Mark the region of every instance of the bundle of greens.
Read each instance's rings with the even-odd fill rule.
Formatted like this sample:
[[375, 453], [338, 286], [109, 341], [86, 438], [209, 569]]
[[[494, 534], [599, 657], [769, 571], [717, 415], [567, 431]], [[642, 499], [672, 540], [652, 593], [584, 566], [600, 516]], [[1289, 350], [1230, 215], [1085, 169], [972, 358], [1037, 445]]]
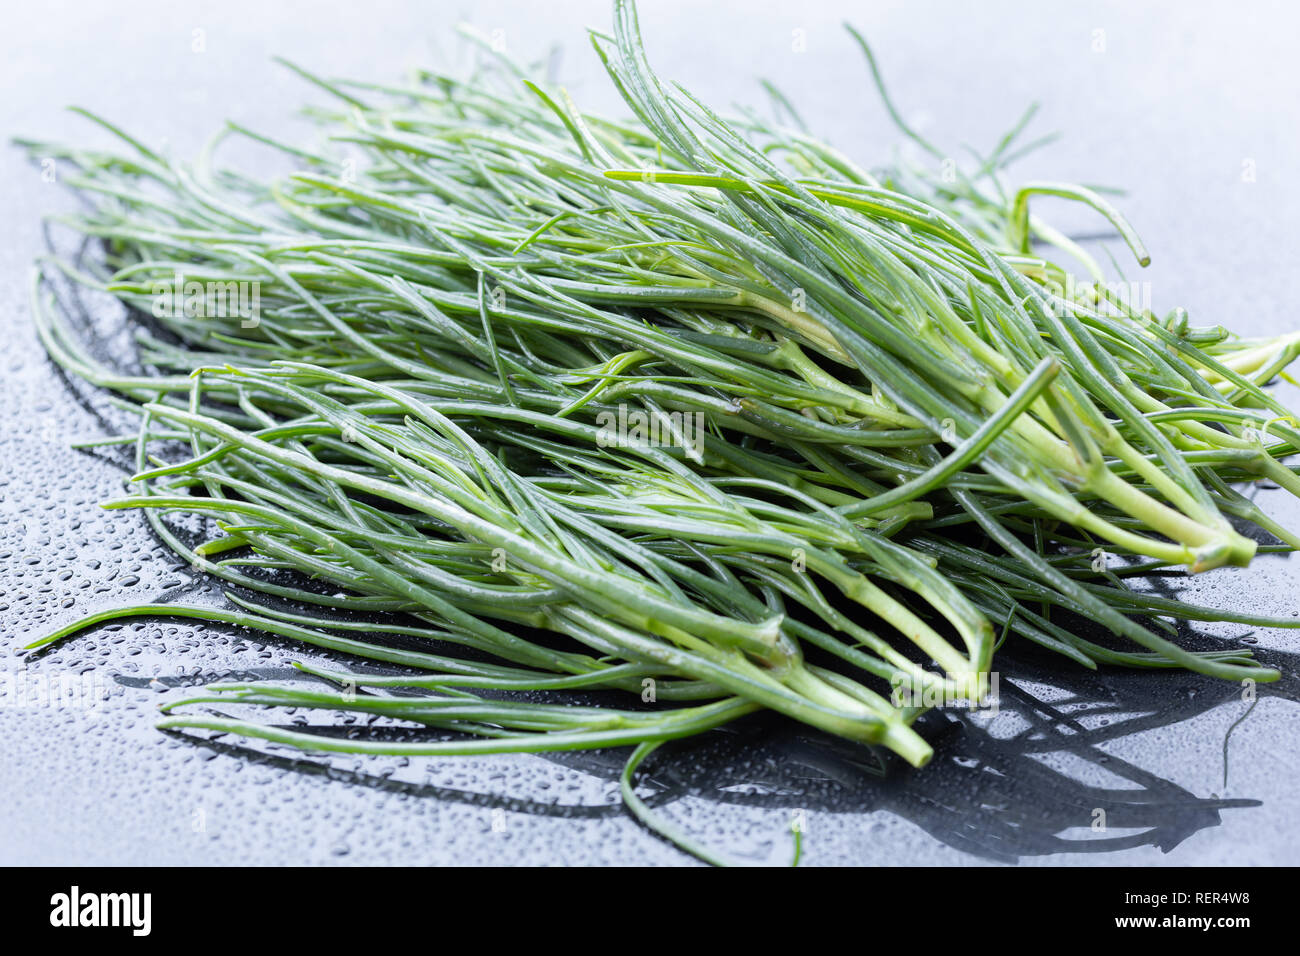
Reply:
[[[720, 116], [682, 89], [663, 84], [645, 60], [632, 3], [618, 0], [614, 32], [591, 40], [632, 115], [623, 121], [586, 113], [490, 47], [467, 79], [421, 71], [407, 87], [327, 80], [293, 68], [336, 99], [336, 110], [315, 110], [325, 146], [291, 144], [230, 124], [192, 166], [169, 159], [94, 116], [130, 148], [121, 154], [25, 142], [34, 155], [66, 161], [92, 209], [64, 221], [104, 245], [103, 262], [42, 261], [32, 288], [38, 332], [54, 361], [116, 395], [139, 416], [131, 494], [105, 506], [142, 509], [158, 536], [185, 560], [230, 584], [231, 610], [174, 605], [115, 608], [65, 626], [33, 647], [122, 616], [160, 614], [231, 623], [392, 666], [352, 673], [301, 665], [313, 684], [224, 684], [170, 705], [160, 727], [230, 732], [311, 750], [413, 754], [492, 753], [637, 745], [622, 784], [630, 807], [648, 820], [630, 780], [652, 748], [766, 707], [850, 740], [882, 745], [919, 767], [932, 750], [912, 726], [931, 701], [982, 698], [998, 642], [1016, 634], [1086, 666], [1180, 667], [1228, 679], [1277, 679], [1241, 646], [1192, 651], [1177, 641], [1177, 618], [1294, 627], [1298, 622], [1201, 608], [1128, 588], [1124, 579], [1166, 569], [1248, 565], [1258, 548], [1251, 525], [1286, 551], [1300, 542], [1232, 486], [1265, 479], [1300, 494], [1300, 478], [1281, 460], [1300, 449], [1297, 421], [1264, 387], [1300, 352], [1300, 334], [1260, 342], [1189, 324], [1181, 309], [1161, 319], [1112, 292], [1093, 257], [1028, 211], [1034, 194], [1077, 199], [1107, 218], [1144, 266], [1147, 252], [1125, 219], [1096, 190], [1036, 182], [1008, 195], [1000, 179], [1025, 120], [973, 171], [940, 176], [919, 166], [872, 174], [808, 133], [784, 97], [772, 90], [785, 121]], [[69, 328], [51, 294], [58, 273], [135, 307], [142, 375], [105, 367]], [[212, 702], [370, 713], [444, 731], [393, 742], [330, 736], [195, 709]], [[213, 165], [216, 144], [237, 134], [286, 154], [299, 170], [269, 183]], [[512, 691], [625, 692], [628, 709], [523, 699]], [[177, 512], [211, 519], [206, 540], [190, 540], [167, 517]], [[1083, 278], [1045, 255], [1053, 250], [1080, 264]], [[229, 295], [249, 288], [256, 300], [235, 311]], [[926, 152], [944, 154], [897, 122]]]

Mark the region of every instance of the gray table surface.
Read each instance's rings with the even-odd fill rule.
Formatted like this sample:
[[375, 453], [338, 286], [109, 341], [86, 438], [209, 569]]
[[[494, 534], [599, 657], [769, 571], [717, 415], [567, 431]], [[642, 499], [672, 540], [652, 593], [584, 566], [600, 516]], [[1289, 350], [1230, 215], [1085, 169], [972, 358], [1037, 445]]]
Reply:
[[[278, 675], [305, 652], [231, 630], [153, 619], [95, 631], [35, 660], [18, 654], [18, 645], [84, 613], [129, 601], [218, 600], [217, 592], [169, 556], [136, 515], [95, 508], [122, 488], [121, 456], [70, 451], [67, 441], [109, 433], [118, 419], [99, 397], [57, 374], [33, 337], [27, 294], [30, 261], [44, 249], [41, 219], [71, 202], [13, 149], [0, 149], [0, 653], [0, 692], [69, 674], [99, 684], [107, 698], [90, 709], [0, 696], [0, 863], [261, 864], [316, 863], [679, 863], [686, 858], [633, 823], [617, 804], [618, 754], [429, 760], [322, 758], [187, 742], [152, 729], [155, 706], [199, 680], [230, 674]], [[1013, 180], [1042, 177], [1123, 185], [1131, 191], [1122, 204], [1155, 256], [1144, 275], [1159, 308], [1186, 305], [1195, 321], [1259, 334], [1293, 329], [1300, 86], [1293, 45], [1299, 26], [1295, 4], [965, 3], [693, 3], [646, 0], [641, 9], [652, 62], [713, 104], [756, 100], [756, 77], [770, 76], [796, 100], [813, 128], [868, 164], [887, 160], [898, 142], [839, 23], [848, 18], [870, 35], [904, 114], [948, 148], [989, 147], [1033, 99], [1043, 103], [1037, 128], [1065, 135], [1014, 170]], [[871, 754], [773, 719], [756, 721], [656, 760], [651, 774], [664, 814], [735, 857], [766, 863], [787, 857], [791, 811], [804, 810], [806, 864], [1191, 864], [1300, 862], [1296, 632], [1256, 632], [1257, 648], [1286, 672], [1231, 734], [1225, 786], [1224, 737], [1247, 709], [1237, 687], [1181, 673], [1086, 673], [1041, 655], [1014, 653], [1003, 665], [1003, 711], [993, 720], [933, 723], [937, 757], [926, 770], [874, 774]], [[387, 80], [416, 65], [459, 61], [451, 25], [464, 18], [529, 58], [563, 44], [560, 74], [581, 104], [607, 109], [616, 105], [581, 31], [610, 21], [606, 3], [259, 3], [6, 4], [0, 16], [0, 132], [101, 143], [99, 132], [61, 108], [75, 102], [105, 112], [145, 141], [191, 155], [224, 116], [276, 130], [310, 91], [269, 61], [277, 52], [325, 73]], [[1218, 572], [1172, 585], [1191, 600], [1292, 614], [1297, 606], [1295, 562], [1268, 556], [1249, 572]], [[89, 303], [95, 336], [114, 338], [121, 312]], [[1085, 234], [1099, 224], [1061, 203], [1041, 207]], [[1260, 500], [1295, 527], [1300, 507], [1266, 490]], [[1234, 641], [1246, 628], [1202, 629]], [[1106, 811], [1106, 831], [1092, 829], [1098, 807]]]

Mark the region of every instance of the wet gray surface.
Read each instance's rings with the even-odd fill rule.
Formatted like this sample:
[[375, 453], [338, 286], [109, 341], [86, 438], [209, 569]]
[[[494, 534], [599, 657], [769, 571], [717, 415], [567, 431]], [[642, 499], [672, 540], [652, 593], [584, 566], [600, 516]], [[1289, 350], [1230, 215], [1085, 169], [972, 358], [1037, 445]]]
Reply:
[[[194, 683], [227, 675], [280, 676], [304, 651], [229, 629], [153, 620], [97, 629], [38, 659], [18, 655], [18, 645], [89, 612], [129, 602], [219, 601], [218, 593], [156, 543], [139, 516], [95, 507], [121, 490], [124, 461], [115, 451], [73, 452], [68, 441], [115, 433], [119, 413], [50, 366], [31, 331], [26, 286], [30, 260], [45, 247], [40, 220], [71, 202], [13, 150], [0, 150], [0, 355], [0, 680], [0, 863], [680, 863], [686, 858], [635, 825], [617, 804], [619, 754], [428, 760], [318, 758], [171, 738], [151, 728], [156, 706]], [[1194, 321], [1260, 334], [1293, 327], [1300, 83], [1291, 46], [1299, 24], [1291, 6], [1242, 3], [1212, 10], [1187, 3], [1160, 13], [1098, 3], [1048, 10], [1037, 4], [645, 4], [641, 7], [653, 63], [714, 103], [755, 99], [755, 75], [772, 76], [800, 105], [813, 128], [870, 163], [897, 141], [838, 22], [849, 17], [871, 36], [904, 113], [955, 151], [965, 140], [986, 149], [1034, 98], [1044, 103], [1038, 128], [1066, 135], [1017, 169], [1018, 176], [1119, 183], [1132, 190], [1123, 203], [1156, 259], [1144, 275], [1159, 309], [1187, 305]], [[806, 864], [1300, 863], [1297, 632], [1269, 630], [1248, 638], [1286, 675], [1231, 732], [1226, 786], [1224, 736], [1247, 710], [1238, 688], [1192, 675], [1077, 671], [1067, 662], [1017, 649], [1002, 659], [1002, 713], [963, 724], [938, 715], [926, 725], [937, 758], [919, 773], [891, 764], [883, 777], [873, 755], [772, 718], [753, 721], [658, 757], [649, 768], [662, 810], [697, 836], [743, 860], [786, 860], [792, 811], [804, 811]], [[605, 3], [366, 4], [329, 11], [319, 4], [179, 3], [6, 7], [0, 32], [0, 131], [101, 142], [98, 132], [60, 108], [78, 102], [115, 118], [147, 142], [191, 154], [223, 116], [274, 131], [307, 92], [268, 60], [279, 52], [321, 71], [388, 80], [407, 66], [456, 58], [450, 24], [463, 16], [529, 57], [562, 40], [562, 73], [580, 103], [611, 106], [580, 28], [609, 22]], [[1252, 569], [1175, 582], [1176, 592], [1203, 603], [1295, 613], [1296, 562], [1265, 556]], [[123, 325], [120, 311], [86, 299], [94, 336], [113, 341]], [[1276, 493], [1262, 492], [1265, 505], [1296, 527], [1300, 508]], [[41, 688], [59, 680], [89, 695], [52, 703]], [[1207, 641], [1240, 639], [1246, 627], [1203, 628]], [[1097, 224], [1061, 206], [1063, 222], [1085, 233]]]

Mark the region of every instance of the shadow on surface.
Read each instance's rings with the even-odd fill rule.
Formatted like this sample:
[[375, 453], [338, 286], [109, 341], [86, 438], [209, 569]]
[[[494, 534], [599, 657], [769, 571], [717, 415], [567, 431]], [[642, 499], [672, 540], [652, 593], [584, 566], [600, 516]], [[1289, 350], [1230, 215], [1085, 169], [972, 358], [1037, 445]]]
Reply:
[[[1240, 698], [1238, 688], [1191, 674], [1111, 671], [1067, 673], [1031, 662], [1015, 661], [1015, 676], [1003, 678], [997, 716], [931, 712], [919, 727], [937, 751], [931, 765], [916, 771], [887, 753], [831, 737], [771, 714], [760, 714], [699, 738], [666, 746], [646, 766], [639, 778], [650, 804], [662, 806], [690, 797], [724, 805], [856, 814], [884, 811], [914, 824], [942, 843], [984, 861], [1009, 863], [1061, 853], [1106, 853], [1149, 845], [1167, 853], [1200, 830], [1219, 826], [1223, 810], [1261, 806], [1260, 800], [1199, 796], [1169, 778], [1194, 765], [1189, 757], [1157, 772], [1106, 752], [1107, 742], [1177, 724]], [[390, 775], [343, 769], [309, 756], [284, 756], [252, 746], [179, 733], [177, 738], [237, 758], [405, 795], [560, 818], [599, 818], [623, 814], [620, 804], [577, 805], [521, 799], [402, 780]], [[611, 782], [619, 778], [627, 750], [539, 754], [555, 764]], [[339, 734], [408, 739], [420, 730], [338, 727]], [[1260, 695], [1296, 696], [1294, 677], [1260, 689]], [[696, 837], [721, 844], [727, 834], [696, 833]]]

